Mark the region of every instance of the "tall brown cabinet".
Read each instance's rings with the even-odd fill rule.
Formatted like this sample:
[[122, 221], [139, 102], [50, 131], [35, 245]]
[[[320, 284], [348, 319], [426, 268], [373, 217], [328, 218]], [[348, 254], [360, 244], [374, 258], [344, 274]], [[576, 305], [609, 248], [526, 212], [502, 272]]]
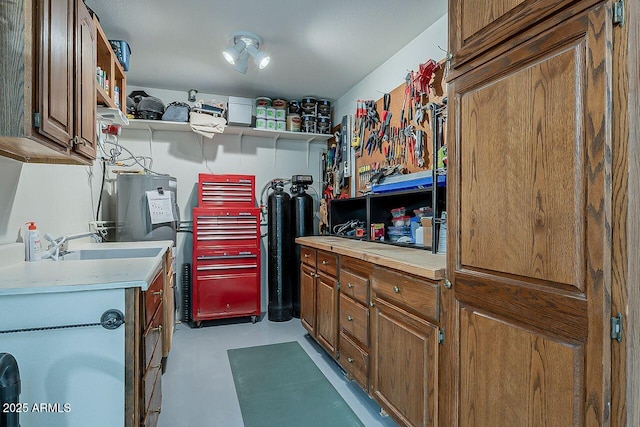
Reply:
[[[448, 248], [447, 255], [447, 284], [442, 294], [445, 335], [440, 361], [440, 425], [538, 426], [543, 425], [640, 425], [638, 389], [640, 274], [636, 266], [640, 224], [638, 89], [639, 2], [520, 0], [450, 0], [449, 5], [449, 48], [452, 54], [448, 78], [449, 116]], [[618, 312], [623, 322], [622, 337], [610, 337]], [[624, 12], [625, 23], [620, 21], [616, 6]]]

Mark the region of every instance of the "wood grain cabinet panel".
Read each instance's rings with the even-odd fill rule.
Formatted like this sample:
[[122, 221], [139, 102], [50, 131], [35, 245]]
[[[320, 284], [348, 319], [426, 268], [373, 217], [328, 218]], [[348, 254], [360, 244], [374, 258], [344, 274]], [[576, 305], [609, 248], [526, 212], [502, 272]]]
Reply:
[[346, 332], [358, 341], [363, 347], [368, 348], [369, 344], [369, 310], [368, 306], [364, 306], [356, 302], [348, 296], [341, 294], [340, 297], [339, 313], [340, 319], [340, 329]]
[[367, 305], [369, 301], [369, 279], [348, 270], [344, 260], [339, 274], [341, 286], [341, 292], [362, 303], [363, 304]]
[[[450, 50], [453, 55], [452, 68], [456, 69], [472, 60], [478, 65], [495, 55], [500, 51], [505, 51], [543, 31], [598, 3], [599, 0], [516, 0], [449, 0], [449, 38]], [[521, 35], [526, 28], [533, 33], [526, 36]], [[468, 65], [466, 71], [473, 70], [474, 65]], [[497, 52], [491, 53], [492, 48]]]
[[334, 277], [337, 277], [338, 261], [338, 255], [334, 254], [325, 251], [317, 250], [316, 266], [318, 271], [325, 273]]
[[338, 360], [340, 364], [347, 373], [350, 379], [354, 379], [365, 391], [369, 391], [369, 384], [368, 380], [369, 376], [369, 354], [364, 351], [345, 334], [340, 331], [339, 339], [340, 356]]
[[[584, 370], [584, 346], [558, 342], [552, 339], [517, 328], [500, 320], [487, 317], [464, 307], [461, 311], [461, 330], [465, 332], [460, 337], [461, 369], [460, 426], [478, 425], [478, 420], [482, 420], [482, 425], [502, 426], [582, 425], [579, 412], [568, 413], [567, 409], [576, 407], [583, 395], [579, 387]], [[495, 410], [498, 408], [518, 408], [518, 410]]]
[[316, 332], [315, 328], [316, 322], [316, 285], [315, 270], [303, 262], [301, 266], [300, 290], [300, 316], [302, 324], [312, 337], [316, 337]]
[[316, 336], [320, 344], [335, 358], [337, 347], [338, 319], [338, 300], [337, 281], [333, 278], [322, 273], [318, 273], [316, 285], [316, 307], [317, 311], [316, 326]]
[[372, 372], [372, 391], [374, 396], [389, 413], [404, 426], [433, 426], [438, 425], [436, 414], [438, 378], [438, 327], [384, 301], [374, 297], [373, 320], [375, 332], [372, 353], [375, 359]]
[[[611, 295], [611, 221], [612, 215], [611, 160], [612, 15], [609, 3], [601, 3], [577, 14], [571, 5], [551, 19], [573, 12], [550, 28], [541, 22], [535, 29], [519, 25], [523, 42], [489, 60], [449, 83], [449, 126], [448, 229], [452, 250], [447, 252], [447, 276], [453, 287], [443, 292], [443, 327], [446, 332], [441, 379], [443, 394], [441, 411], [445, 425], [608, 425], [610, 401], [611, 345], [609, 330]], [[522, 2], [540, 6], [548, 2]], [[580, 2], [580, 7], [588, 7], [591, 2]]]
[[406, 275], [379, 267], [375, 267], [372, 282], [372, 291], [379, 297], [391, 301], [400, 306], [404, 309], [437, 322], [439, 318], [439, 291], [437, 283], [419, 279], [415, 277]]

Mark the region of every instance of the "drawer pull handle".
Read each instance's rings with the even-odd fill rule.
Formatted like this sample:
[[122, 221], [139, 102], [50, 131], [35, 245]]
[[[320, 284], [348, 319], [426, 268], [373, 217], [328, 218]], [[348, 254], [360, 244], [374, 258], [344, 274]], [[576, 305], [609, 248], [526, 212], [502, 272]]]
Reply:
[[157, 331], [161, 333], [163, 328], [162, 325], [158, 325], [160, 326], [151, 329], [151, 331]]
[[353, 320], [352, 316], [348, 315], [347, 318], [348, 321], [352, 321]]
[[327, 265], [329, 263], [325, 260], [323, 260], [322, 263], [323, 265]]
[[163, 292], [162, 290], [158, 291], [151, 292], [152, 295], [157, 296], [162, 296]]
[[353, 363], [354, 359], [350, 357], [347, 359], [348, 363]]
[[306, 254], [305, 252], [304, 256], [305, 258], [309, 258], [309, 254]]
[[161, 413], [161, 408], [157, 408], [157, 409], [149, 411], [152, 413]]
[[399, 293], [400, 292], [400, 288], [398, 286], [394, 286], [393, 290], [394, 290], [395, 293]]
[[349, 287], [347, 288], [353, 288], [353, 284], [349, 282], [347, 286]]
[[157, 369], [161, 368], [162, 364], [160, 363], [156, 365], [152, 365], [151, 368], [153, 369]]

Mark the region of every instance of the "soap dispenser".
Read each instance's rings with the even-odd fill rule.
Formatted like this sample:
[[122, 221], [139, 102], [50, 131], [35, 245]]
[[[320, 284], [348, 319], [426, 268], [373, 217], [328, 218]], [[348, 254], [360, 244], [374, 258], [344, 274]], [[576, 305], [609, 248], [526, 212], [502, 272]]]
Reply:
[[41, 259], [41, 245], [39, 231], [38, 231], [34, 222], [28, 222], [27, 225], [28, 225], [24, 240], [25, 246], [25, 261], [36, 261]]

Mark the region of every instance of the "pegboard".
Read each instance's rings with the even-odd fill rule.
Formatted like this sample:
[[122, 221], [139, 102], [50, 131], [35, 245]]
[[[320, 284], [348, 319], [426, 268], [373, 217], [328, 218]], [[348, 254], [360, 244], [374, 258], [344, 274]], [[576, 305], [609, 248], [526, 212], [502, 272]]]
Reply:
[[[424, 108], [423, 120], [420, 124], [410, 121], [416, 131], [423, 130], [422, 145], [422, 166], [412, 163], [411, 158], [406, 149], [406, 141], [401, 138], [394, 138], [392, 132], [388, 142], [382, 141], [382, 153], [378, 148], [373, 149], [370, 154], [365, 146], [372, 132], [365, 130], [360, 143], [361, 148], [355, 150], [356, 155], [355, 166], [353, 170], [352, 184], [356, 186], [356, 196], [367, 190], [368, 179], [372, 176], [375, 165], [382, 166], [390, 166], [396, 164], [404, 164], [404, 174], [432, 169], [432, 153], [433, 141], [431, 123], [431, 112], [429, 108]], [[445, 71], [446, 67], [446, 60], [442, 60], [437, 63], [441, 66], [434, 73], [430, 86], [430, 91], [428, 95], [421, 95], [421, 105], [425, 106], [431, 102], [441, 104], [446, 95]], [[391, 129], [402, 129], [401, 119], [406, 86], [403, 82], [389, 93], [390, 97], [389, 110], [391, 114], [389, 125]], [[379, 116], [382, 112], [384, 105], [384, 95], [375, 102]], [[440, 133], [444, 146], [446, 131], [446, 120]], [[384, 155], [385, 145], [390, 153], [394, 152], [394, 157], [389, 160]], [[405, 121], [409, 119], [408, 102], [404, 112]], [[416, 108], [413, 104], [412, 112], [414, 119], [416, 115]], [[369, 166], [369, 170], [363, 173], [363, 169]], [[354, 135], [358, 129], [354, 126]], [[379, 124], [375, 130], [379, 131]]]

